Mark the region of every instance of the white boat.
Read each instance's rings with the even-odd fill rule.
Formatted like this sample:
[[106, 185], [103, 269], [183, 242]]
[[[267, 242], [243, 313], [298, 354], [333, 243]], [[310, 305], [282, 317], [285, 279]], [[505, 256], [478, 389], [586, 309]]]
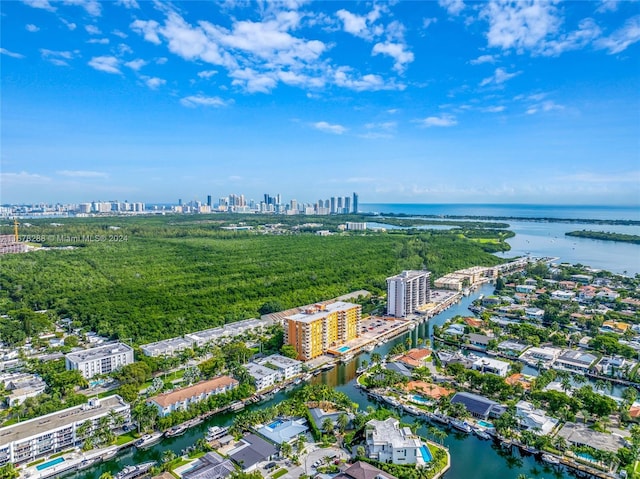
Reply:
[[471, 433], [472, 432], [472, 428], [471, 427], [467, 422], [458, 420], [459, 419], [453, 419], [450, 421], [450, 425], [454, 428], [458, 430], [467, 434]]
[[229, 429], [228, 427], [212, 426], [208, 428], [208, 435], [207, 439], [210, 440], [214, 440], [219, 438], [223, 436], [227, 433]]
[[179, 436], [185, 433], [187, 429], [187, 427], [185, 424], [181, 424], [173, 427], [166, 431], [165, 434], [166, 437], [174, 437]]
[[320, 368], [320, 371], [326, 371], [331, 370], [333, 369], [335, 365], [330, 363], [328, 364], [326, 364]]
[[449, 418], [446, 416], [438, 413], [434, 413], [431, 415], [431, 419], [435, 421], [444, 424], [448, 424], [449, 422]]
[[367, 352], [372, 352], [375, 348], [375, 344], [373, 343], [371, 343], [367, 345], [362, 349]]
[[353, 359], [355, 357], [351, 354], [348, 354], [340, 358], [340, 363], [344, 364], [347, 363]]
[[105, 451], [101, 456], [102, 460], [107, 460], [113, 457], [117, 454], [119, 449], [117, 446], [113, 446]]
[[415, 329], [416, 327], [416, 323], [412, 322], [408, 324], [408, 329], [411, 330]]
[[479, 428], [474, 428], [474, 433], [480, 438], [486, 440], [490, 439], [491, 437], [487, 432]]
[[99, 456], [95, 456], [97, 457], [83, 459], [76, 467], [76, 470], [80, 471], [83, 470], [87, 469], [93, 465], [101, 461], [103, 459]]
[[560, 464], [560, 459], [550, 454], [546, 453], [542, 455], [542, 460], [547, 463], [555, 465]]
[[241, 410], [245, 408], [245, 404], [244, 403], [240, 401], [236, 401], [230, 405], [230, 409], [233, 411], [237, 411]]
[[142, 463], [137, 465], [127, 466], [114, 476], [114, 479], [133, 479], [141, 476], [147, 473], [156, 463], [154, 461], [150, 462]]
[[135, 442], [135, 446], [139, 449], [143, 449], [159, 442], [162, 438], [162, 432], [156, 432], [152, 434], [145, 434], [139, 439]]

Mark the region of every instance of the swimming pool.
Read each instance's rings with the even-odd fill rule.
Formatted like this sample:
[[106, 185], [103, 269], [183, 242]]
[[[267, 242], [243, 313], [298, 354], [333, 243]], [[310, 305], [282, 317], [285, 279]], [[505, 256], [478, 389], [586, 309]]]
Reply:
[[277, 420], [268, 425], [269, 428], [274, 429], [276, 428], [284, 422], [280, 420]]
[[584, 452], [575, 452], [576, 456], [577, 456], [585, 460], [596, 463], [598, 461], [592, 456], [588, 453]]
[[344, 346], [340, 348], [337, 350], [341, 353], [343, 353], [349, 350], [350, 348], [351, 347]]
[[57, 458], [49, 461], [36, 466], [36, 469], [39, 471], [43, 470], [61, 463], [64, 462], [64, 458], [60, 457]]
[[494, 428], [494, 426], [492, 423], [481, 420], [477, 422], [478, 425], [487, 428]]
[[420, 450], [423, 458], [425, 462], [429, 462], [433, 459], [432, 455], [430, 451], [426, 445], [422, 445]]
[[413, 401], [417, 403], [424, 404], [428, 404], [430, 401], [419, 395], [414, 395], [412, 398]]

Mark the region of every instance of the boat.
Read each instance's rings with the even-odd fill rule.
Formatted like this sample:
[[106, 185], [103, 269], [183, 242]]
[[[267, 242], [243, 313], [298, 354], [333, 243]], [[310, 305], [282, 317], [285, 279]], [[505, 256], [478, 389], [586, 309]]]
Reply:
[[312, 373], [308, 373], [306, 374], [302, 377], [303, 382], [304, 381], [307, 381], [311, 379], [313, 376], [313, 374]]
[[133, 444], [139, 449], [143, 449], [152, 445], [160, 441], [162, 437], [162, 433], [156, 432], [152, 434], [145, 434]]
[[372, 352], [375, 348], [375, 344], [373, 343], [371, 343], [367, 345], [362, 349], [367, 352]]
[[164, 433], [165, 437], [176, 437], [181, 435], [185, 433], [187, 429], [187, 426], [183, 424], [172, 427]]
[[356, 374], [360, 375], [361, 374], [365, 372], [366, 372], [367, 368], [365, 367], [361, 367], [356, 370]]
[[208, 436], [207, 438], [209, 441], [217, 439], [223, 436], [227, 433], [229, 429], [228, 427], [212, 426], [208, 428]]
[[449, 423], [449, 419], [447, 416], [437, 413], [433, 413], [431, 417], [431, 419], [435, 421], [443, 424], [447, 424]]
[[526, 445], [522, 447], [523, 450], [531, 454], [536, 454], [540, 452], [539, 450], [532, 446], [528, 446]]
[[319, 369], [321, 371], [326, 371], [331, 370], [333, 369], [335, 365], [330, 363], [328, 364], [326, 364]]
[[494, 357], [498, 355], [498, 352], [496, 351], [491, 350], [487, 350], [486, 353], [489, 356]]
[[415, 407], [410, 405], [403, 404], [402, 407], [403, 410], [409, 414], [417, 416], [421, 414], [421, 411]]
[[344, 364], [347, 363], [353, 359], [355, 357], [351, 354], [347, 354], [340, 359], [340, 363]]
[[87, 469], [97, 463], [101, 461], [103, 459], [99, 456], [95, 456], [95, 457], [83, 459], [76, 467], [76, 470], [80, 471], [83, 470]]
[[487, 432], [479, 428], [474, 428], [473, 430], [476, 435], [480, 438], [486, 440], [490, 439], [491, 437]]
[[155, 461], [150, 461], [152, 462], [147, 462], [136, 465], [127, 466], [114, 476], [114, 479], [132, 479], [137, 478], [147, 473], [156, 463]]
[[244, 403], [240, 401], [236, 401], [230, 405], [230, 409], [233, 411], [238, 411], [244, 409], [245, 407]]
[[105, 451], [101, 456], [102, 460], [107, 460], [113, 457], [118, 453], [119, 449], [117, 446], [113, 446]]
[[550, 454], [546, 453], [542, 455], [542, 460], [547, 463], [555, 465], [560, 464], [560, 459]]
[[471, 433], [472, 432], [472, 428], [471, 427], [467, 422], [458, 420], [459, 419], [453, 419], [450, 421], [450, 425], [454, 428], [458, 430], [467, 434]]
[[412, 322], [410, 323], [409, 323], [407, 327], [408, 327], [409, 330], [412, 330], [416, 328], [416, 323]]

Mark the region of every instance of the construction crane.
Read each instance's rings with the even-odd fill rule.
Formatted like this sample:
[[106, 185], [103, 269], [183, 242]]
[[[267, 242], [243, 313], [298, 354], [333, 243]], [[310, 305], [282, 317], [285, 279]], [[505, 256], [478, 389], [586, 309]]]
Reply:
[[17, 220], [18, 219], [14, 217], [14, 225], [13, 223], [14, 229], [14, 238], [15, 242], [18, 242], [19, 240], [19, 232], [18, 228], [19, 224]]

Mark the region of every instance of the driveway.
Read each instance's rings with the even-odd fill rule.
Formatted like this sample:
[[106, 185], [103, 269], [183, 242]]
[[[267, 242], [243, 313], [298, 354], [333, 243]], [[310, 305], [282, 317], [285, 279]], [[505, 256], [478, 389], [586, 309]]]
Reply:
[[[302, 463], [306, 474], [312, 476], [316, 473], [316, 468], [312, 466], [317, 460], [322, 460], [326, 457], [337, 456], [334, 458], [348, 459], [349, 455], [341, 449], [337, 447], [331, 447], [327, 448], [316, 448], [307, 454]], [[324, 460], [322, 464], [326, 464]]]

